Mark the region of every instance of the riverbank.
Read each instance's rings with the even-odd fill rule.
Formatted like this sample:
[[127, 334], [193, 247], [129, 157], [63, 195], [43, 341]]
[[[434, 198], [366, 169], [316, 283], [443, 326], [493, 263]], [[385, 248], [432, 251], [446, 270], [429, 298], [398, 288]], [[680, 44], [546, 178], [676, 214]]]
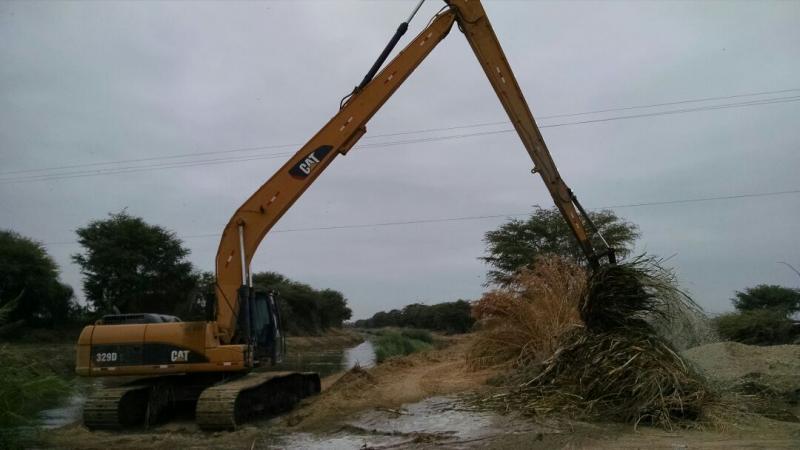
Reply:
[[27, 344], [0, 344], [0, 448], [12, 448], [21, 447], [23, 442], [35, 437], [39, 411], [59, 404], [68, 398], [73, 388], [66, 361], [68, 353], [66, 346], [55, 344], [44, 345]]
[[359, 333], [353, 330], [347, 329], [331, 329], [319, 336], [291, 336], [287, 337], [287, 350], [289, 354], [292, 351], [305, 351], [311, 349], [342, 348], [353, 346], [358, 344], [364, 341], [364, 337]]
[[495, 373], [491, 370], [468, 371], [464, 357], [469, 337], [463, 336], [443, 338], [443, 347], [401, 357], [391, 358], [369, 370], [356, 369], [323, 379], [323, 393], [318, 397], [304, 404], [281, 419], [281, 424], [293, 430], [323, 432], [341, 426], [343, 420], [360, 411], [371, 409], [396, 409], [407, 403], [416, 402], [429, 397], [481, 391], [487, 389], [486, 381]]
[[[144, 448], [171, 450], [176, 448], [269, 449], [447, 448], [532, 449], [570, 448], [665, 448], [800, 448], [800, 423], [771, 419], [755, 414], [743, 415], [720, 426], [668, 432], [661, 429], [627, 424], [577, 422], [549, 416], [523, 417], [515, 414], [475, 409], [468, 399], [494, 394], [490, 380], [498, 374], [492, 370], [470, 371], [466, 365], [466, 352], [472, 335], [442, 337], [443, 347], [392, 359], [369, 369], [359, 367], [324, 377], [322, 394], [303, 401], [293, 412], [271, 419], [254, 421], [233, 432], [205, 433], [199, 430], [190, 419], [174, 421], [147, 431], [90, 432], [77, 423], [50, 432], [42, 447], [70, 449], [133, 449]], [[738, 356], [750, 359], [772, 354], [776, 349], [748, 347], [746, 354], [728, 345], [714, 344], [685, 354], [691, 364], [713, 364], [713, 371], [720, 371], [719, 367], [740, 367], [743, 363]], [[758, 369], [765, 379], [783, 380], [784, 367], [774, 362]]]

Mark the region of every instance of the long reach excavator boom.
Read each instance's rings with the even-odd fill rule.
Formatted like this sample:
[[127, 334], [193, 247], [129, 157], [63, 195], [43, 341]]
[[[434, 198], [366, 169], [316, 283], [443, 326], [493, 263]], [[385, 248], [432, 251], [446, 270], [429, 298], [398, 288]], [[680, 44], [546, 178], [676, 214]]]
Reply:
[[[341, 103], [338, 113], [236, 210], [223, 231], [216, 258], [216, 300], [206, 322], [182, 322], [173, 317], [154, 314], [121, 314], [107, 316], [84, 329], [79, 339], [76, 373], [87, 376], [136, 375], [149, 378], [98, 391], [88, 400], [84, 410], [84, 423], [91, 428], [112, 428], [156, 421], [172, 406], [183, 403], [194, 406], [197, 423], [204, 429], [228, 429], [258, 413], [276, 413], [291, 407], [299, 398], [319, 392], [320, 382], [317, 374], [284, 372], [249, 372], [267, 358], [274, 364], [281, 360], [283, 336], [275, 292], [258, 292], [253, 288], [250, 263], [261, 241], [283, 215], [339, 154], [345, 155], [366, 132], [366, 124], [451, 29], [455, 22], [464, 34], [533, 162], [533, 174], [538, 172], [592, 267], [597, 267], [604, 256], [613, 264], [615, 257], [559, 173], [479, 0], [445, 0], [447, 6], [381, 70], [386, 59], [407, 29], [421, 2], [401, 25], [359, 85]], [[595, 250], [592, 238], [604, 245], [602, 253]]]
[[[408, 26], [408, 21], [402, 23], [379, 59], [352, 94], [342, 105], [341, 110], [239, 208], [225, 227], [216, 257], [217, 291], [217, 322], [222, 336], [232, 337], [238, 312], [235, 299], [239, 296], [241, 286], [248, 286], [249, 264], [262, 239], [281, 217], [339, 154], [346, 154], [366, 132], [366, 124], [440, 41], [446, 37], [455, 21], [465, 35], [493, 88], [534, 163], [533, 172], [540, 174], [556, 205], [569, 225], [590, 263], [595, 266], [603, 255], [596, 252], [581, 217], [587, 220], [587, 225], [593, 227], [574, 195], [560, 175], [537, 126], [521, 90], [480, 2], [465, 0], [445, 0], [450, 7], [439, 14], [379, 73], [374, 74]], [[606, 247], [604, 254], [613, 259], [613, 251]]]

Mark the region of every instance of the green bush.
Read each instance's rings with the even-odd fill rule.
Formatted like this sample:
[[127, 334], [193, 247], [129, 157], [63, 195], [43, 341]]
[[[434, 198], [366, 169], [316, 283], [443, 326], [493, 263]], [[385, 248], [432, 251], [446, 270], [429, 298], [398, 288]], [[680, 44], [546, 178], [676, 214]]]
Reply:
[[752, 345], [771, 345], [790, 344], [799, 336], [798, 327], [793, 320], [788, 317], [785, 312], [778, 310], [762, 309], [760, 310], [750, 310], [733, 313], [723, 314], [715, 319], [715, 323], [718, 333], [724, 339]]
[[20, 427], [30, 427], [36, 425], [36, 418], [39, 411], [56, 405], [71, 392], [71, 387], [69, 382], [59, 376], [48, 366], [31, 360], [21, 353], [16, 351], [14, 346], [5, 346], [0, 349], [0, 448], [16, 448], [24, 446], [18, 441], [22, 437]]
[[429, 344], [433, 344], [433, 336], [429, 331], [421, 329], [401, 329], [400, 334], [404, 337], [415, 340], [421, 341]]
[[376, 361], [379, 363], [391, 357], [398, 356], [402, 356], [423, 350], [431, 349], [431, 343], [405, 336], [401, 332], [387, 331], [373, 339], [373, 345], [375, 349]]

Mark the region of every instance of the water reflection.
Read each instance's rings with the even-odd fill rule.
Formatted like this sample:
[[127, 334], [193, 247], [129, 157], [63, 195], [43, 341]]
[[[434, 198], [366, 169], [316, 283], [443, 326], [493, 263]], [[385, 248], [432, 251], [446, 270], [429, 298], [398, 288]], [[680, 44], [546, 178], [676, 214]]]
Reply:
[[355, 347], [344, 349], [330, 349], [308, 350], [289, 352], [285, 357], [283, 363], [275, 366], [273, 370], [292, 371], [307, 371], [320, 373], [321, 378], [343, 370], [348, 370], [357, 364], [363, 367], [372, 367], [375, 363], [375, 353], [371, 342], [365, 341]]
[[358, 365], [363, 368], [373, 367], [375, 364], [376, 357], [373, 345], [370, 341], [366, 340], [355, 347], [345, 350], [345, 363], [343, 369], [348, 370], [356, 365]]

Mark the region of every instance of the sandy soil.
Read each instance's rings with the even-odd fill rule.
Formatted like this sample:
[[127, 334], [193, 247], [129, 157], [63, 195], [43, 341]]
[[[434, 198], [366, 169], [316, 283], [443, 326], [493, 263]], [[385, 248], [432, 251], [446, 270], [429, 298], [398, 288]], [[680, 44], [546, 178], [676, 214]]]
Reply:
[[752, 381], [757, 381], [783, 392], [787, 392], [796, 390], [800, 391], [800, 345], [754, 346], [731, 342], [719, 342], [693, 348], [683, 352], [684, 357], [694, 364], [708, 379], [718, 384], [729, 384], [747, 380]]

